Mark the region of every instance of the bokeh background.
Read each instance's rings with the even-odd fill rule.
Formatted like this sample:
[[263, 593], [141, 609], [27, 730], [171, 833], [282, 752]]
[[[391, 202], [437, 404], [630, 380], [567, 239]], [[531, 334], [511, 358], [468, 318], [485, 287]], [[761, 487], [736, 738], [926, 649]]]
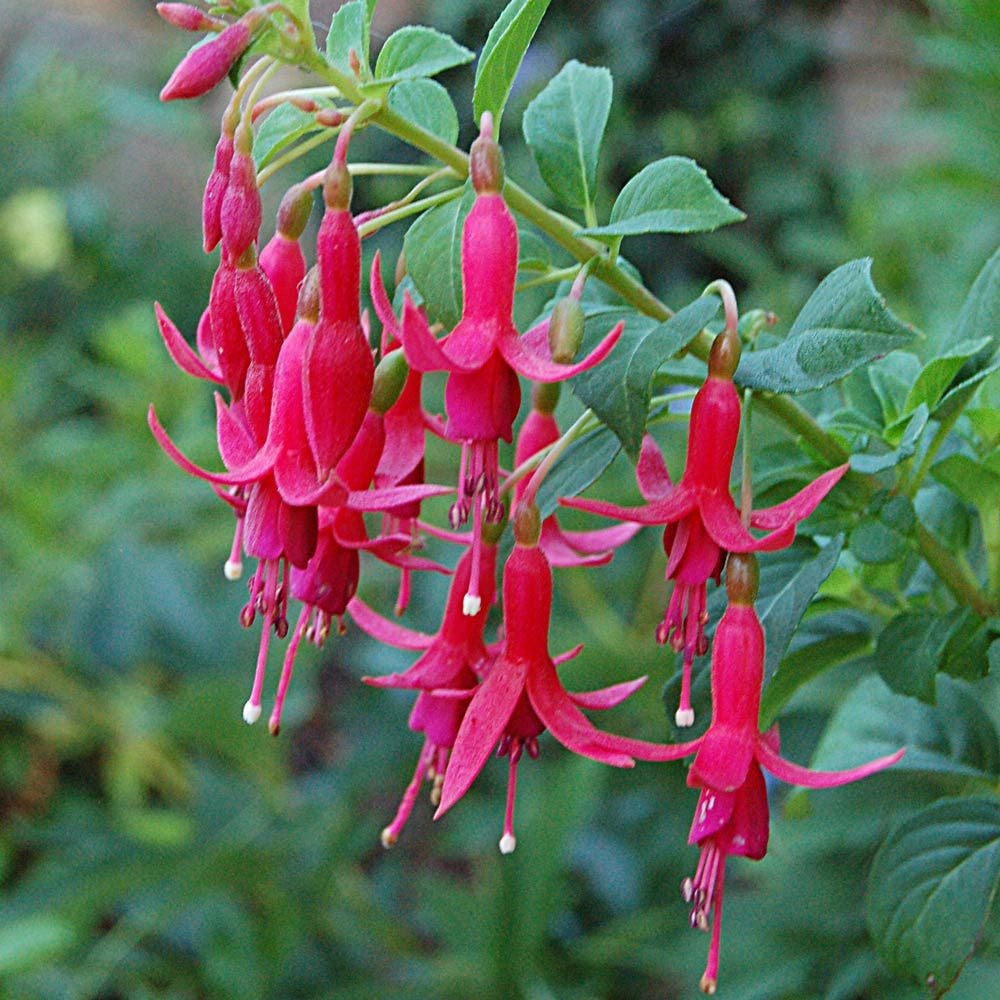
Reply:
[[[232, 519], [208, 488], [185, 477], [161, 455], [145, 428], [146, 406], [155, 400], [165, 424], [209, 462], [214, 428], [211, 398], [170, 363], [154, 330], [153, 299], [189, 332], [204, 305], [214, 262], [200, 252], [199, 207], [225, 94], [182, 106], [160, 106], [156, 94], [189, 41], [162, 23], [146, 0], [61, 0], [46, 5], [0, 0], [0, 998], [8, 998], [501, 998], [692, 998], [708, 942], [690, 929], [677, 886], [697, 860], [685, 837], [694, 800], [679, 766], [616, 772], [544, 745], [542, 759], [521, 769], [517, 854], [497, 854], [506, 767], [488, 767], [464, 802], [435, 827], [422, 801], [397, 848], [384, 853], [377, 838], [411, 772], [419, 741], [405, 726], [411, 696], [365, 689], [359, 677], [405, 667], [408, 658], [349, 633], [301, 656], [281, 737], [240, 722], [257, 639], [237, 624], [243, 589], [222, 579]], [[612, 69], [616, 97], [601, 164], [604, 204], [644, 163], [671, 153], [694, 157], [750, 220], [717, 235], [632, 240], [628, 252], [650, 286], [668, 302], [684, 304], [715, 276], [732, 280], [744, 305], [793, 316], [820, 279], [843, 260], [872, 255], [875, 279], [894, 311], [940, 343], [976, 273], [1000, 240], [1000, 8], [991, 0], [593, 0], [552, 3], [517, 85], [506, 124], [510, 173], [542, 192], [530, 156], [514, 142], [522, 108], [569, 57]], [[844, 1000], [921, 996], [882, 970], [866, 936], [862, 906], [866, 866], [889, 824], [931, 797], [927, 789], [886, 775], [847, 789], [775, 800], [771, 851], [764, 862], [730, 864], [720, 996], [753, 1000]], [[608, 717], [607, 728], [662, 739], [667, 725], [659, 690], [675, 668], [650, 639], [664, 593], [655, 532], [599, 572], [570, 571], [561, 578], [553, 648], [587, 642], [569, 683], [581, 689], [648, 671], [647, 689]], [[407, 20], [432, 24], [477, 50], [502, 4], [493, 0], [382, 1], [375, 17], [376, 42]], [[799, 694], [782, 725], [788, 756], [805, 761], [852, 670]], [[1000, 978], [996, 917], [953, 996], [987, 998]], [[410, 619], [431, 629], [444, 585], [421, 580]], [[366, 564], [362, 593], [384, 606], [394, 581]], [[469, 107], [469, 68], [445, 77], [460, 109]], [[366, 137], [370, 156], [400, 156], [391, 141]], [[336, 2], [313, 2], [317, 28], [326, 26]], [[379, 237], [386, 255], [399, 248], [401, 232]], [[384, 193], [372, 183], [359, 186], [359, 203]]]

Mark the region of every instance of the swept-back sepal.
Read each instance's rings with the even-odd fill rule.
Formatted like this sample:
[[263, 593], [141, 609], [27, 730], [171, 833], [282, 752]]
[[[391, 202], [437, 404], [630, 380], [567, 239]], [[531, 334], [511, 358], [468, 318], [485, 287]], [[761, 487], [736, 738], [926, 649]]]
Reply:
[[848, 470], [850, 464], [844, 464], [826, 472], [786, 501], [770, 507], [755, 511], [751, 514], [751, 526], [764, 530], [772, 530], [784, 526], [790, 521], [796, 524], [810, 515]]
[[192, 349], [176, 326], [165, 313], [157, 301], [154, 308], [159, 330], [170, 357], [181, 370], [194, 377], [221, 385], [224, 384], [221, 374], [210, 369], [200, 356]]
[[771, 749], [764, 741], [760, 740], [757, 745], [756, 756], [759, 762], [774, 776], [787, 783], [813, 788], [829, 788], [857, 781], [890, 767], [901, 759], [905, 752], [905, 747], [892, 754], [881, 757], [854, 768], [836, 771], [818, 771], [791, 763]]
[[507, 363], [521, 375], [534, 381], [543, 383], [563, 381], [596, 366], [609, 354], [619, 339], [624, 328], [624, 323], [620, 322], [604, 337], [591, 353], [579, 362], [567, 365], [552, 361], [550, 357], [532, 352], [520, 336], [503, 334], [497, 339], [497, 346]]

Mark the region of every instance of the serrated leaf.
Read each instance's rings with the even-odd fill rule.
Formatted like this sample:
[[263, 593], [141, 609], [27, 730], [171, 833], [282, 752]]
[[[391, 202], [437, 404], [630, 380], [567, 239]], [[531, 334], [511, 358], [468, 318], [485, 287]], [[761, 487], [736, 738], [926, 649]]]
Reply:
[[889, 622], [879, 637], [876, 653], [879, 673], [892, 690], [900, 694], [912, 696], [931, 704], [935, 703], [937, 674], [941, 665], [944, 652], [953, 635], [960, 626], [964, 609], [958, 608], [945, 615], [939, 615], [927, 610], [919, 612], [904, 612]]
[[404, 249], [409, 273], [422, 298], [431, 322], [440, 322], [449, 330], [460, 320], [463, 300], [461, 277], [461, 237], [465, 219], [471, 209], [475, 194], [471, 185], [467, 185], [461, 197], [423, 213], [409, 229], [404, 238]]
[[321, 130], [322, 126], [318, 125], [313, 114], [304, 111], [290, 104], [282, 104], [267, 115], [256, 134], [253, 143], [253, 157], [258, 170], [275, 158], [278, 154], [302, 137]]
[[574, 60], [567, 63], [525, 110], [522, 123], [523, 132], [543, 179], [552, 191], [568, 205], [581, 208], [593, 203], [596, 185], [596, 173], [601, 143], [611, 106], [613, 87], [611, 74], [607, 69], [587, 66]]
[[891, 691], [878, 676], [866, 676], [843, 700], [831, 719], [814, 755], [812, 766], [823, 769], [839, 769], [862, 760], [887, 755], [906, 745], [906, 753], [892, 770], [954, 778], [994, 781], [1000, 772], [1000, 744], [994, 724], [982, 706], [972, 685], [945, 675], [938, 678], [938, 703], [932, 706]]
[[370, 20], [371, 10], [364, 0], [349, 0], [337, 9], [333, 16], [327, 37], [326, 48], [327, 61], [338, 70], [353, 76], [353, 70], [350, 63], [350, 51], [353, 49], [357, 55], [364, 72], [368, 72], [370, 54]]
[[583, 229], [576, 234], [613, 242], [624, 236], [651, 233], [685, 233], [710, 231], [724, 225], [743, 220], [746, 216], [717, 191], [705, 171], [692, 160], [684, 157], [672, 156], [650, 163], [626, 183], [615, 202], [608, 225]]
[[511, 0], [500, 15], [490, 31], [477, 64], [473, 96], [474, 117], [478, 123], [484, 111], [490, 111], [494, 119], [495, 136], [499, 137], [500, 122], [513, 83], [528, 47], [549, 5], [550, 0]]
[[646, 423], [650, 397], [650, 383], [655, 370], [670, 357], [687, 346], [717, 313], [719, 302], [714, 296], [695, 300], [668, 320], [659, 324], [631, 310], [612, 310], [597, 314], [585, 320], [585, 344], [591, 343], [599, 331], [603, 336], [618, 320], [625, 319], [625, 329], [618, 344], [601, 365], [576, 377], [571, 384], [575, 394], [615, 432], [633, 461], [637, 459]]
[[805, 563], [787, 583], [772, 598], [757, 601], [758, 614], [765, 631], [766, 651], [764, 674], [764, 685], [772, 678], [785, 654], [794, 633], [813, 598], [836, 565], [844, 543], [842, 534], [827, 543], [813, 559]]
[[434, 76], [450, 68], [470, 62], [474, 57], [474, 53], [458, 43], [448, 35], [429, 27], [409, 24], [397, 30], [385, 42], [376, 61], [375, 76], [381, 83]]
[[943, 799], [903, 821], [888, 837], [875, 857], [870, 877], [867, 901], [867, 920], [880, 956], [892, 970], [927, 986], [934, 997], [940, 997], [951, 987], [975, 947], [1000, 885], [1000, 801], [994, 795]]
[[759, 390], [788, 393], [809, 391], [829, 384], [878, 357], [913, 341], [917, 335], [914, 329], [898, 320], [889, 310], [870, 278], [871, 259], [860, 259], [840, 266], [824, 279], [802, 309], [782, 344], [743, 355], [735, 377], [741, 385]]
[[906, 426], [897, 448], [887, 453], [852, 455], [850, 461], [851, 468], [862, 473], [872, 474], [886, 470], [900, 463], [914, 454], [917, 444], [927, 425], [929, 417], [928, 404], [922, 402], [914, 413]]
[[390, 90], [388, 98], [389, 108], [435, 135], [450, 145], [455, 145], [459, 132], [459, 125], [457, 113], [448, 91], [436, 81], [426, 79], [402, 80]]
[[539, 489], [537, 501], [542, 518], [547, 517], [556, 510], [558, 497], [574, 497], [598, 479], [611, 463], [621, 449], [620, 441], [608, 427], [602, 427], [590, 432], [571, 445], [552, 468]]
[[901, 495], [890, 498], [879, 510], [862, 518], [852, 530], [850, 537], [850, 551], [860, 562], [868, 564], [883, 564], [898, 560], [908, 549], [917, 518], [911, 500]]

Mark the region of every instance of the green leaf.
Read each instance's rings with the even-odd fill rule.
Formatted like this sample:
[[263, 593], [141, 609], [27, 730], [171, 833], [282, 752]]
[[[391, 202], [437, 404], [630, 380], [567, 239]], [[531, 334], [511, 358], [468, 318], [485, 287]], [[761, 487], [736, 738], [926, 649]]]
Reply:
[[558, 497], [574, 497], [596, 481], [609, 466], [622, 447], [617, 437], [608, 427], [602, 427], [590, 432], [572, 444], [551, 469], [539, 489], [537, 501], [541, 515], [544, 519], [556, 510]]
[[424, 79], [402, 81], [392, 88], [388, 97], [389, 108], [435, 135], [450, 145], [455, 145], [459, 132], [458, 116], [448, 91], [436, 81]]
[[970, 340], [985, 337], [991, 341], [992, 348], [987, 357], [1000, 346], [1000, 281], [1000, 248], [986, 263], [974, 282], [963, 304], [956, 322], [954, 337], [957, 341]]
[[578, 375], [571, 384], [575, 394], [615, 432], [633, 461], [637, 459], [646, 423], [650, 397], [650, 383], [655, 370], [670, 357], [687, 346], [718, 311], [719, 300], [714, 297], [699, 298], [659, 325], [632, 310], [610, 310], [588, 317], [585, 323], [585, 345], [591, 344], [620, 320], [625, 320], [625, 329], [620, 340], [606, 360], [596, 368]]
[[938, 704], [931, 706], [893, 692], [877, 676], [866, 676], [844, 699], [831, 719], [814, 755], [812, 766], [822, 769], [838, 769], [852, 766], [860, 761], [888, 755], [905, 745], [906, 753], [892, 769], [897, 771], [939, 776], [951, 779], [995, 781], [1000, 771], [1000, 744], [994, 724], [981, 704], [975, 686], [947, 676], [938, 678]]
[[475, 195], [471, 185], [467, 185], [462, 197], [435, 207], [422, 214], [409, 229], [404, 238], [404, 247], [409, 273], [424, 302], [431, 322], [440, 322], [449, 330], [459, 322], [462, 308], [461, 259], [461, 240], [464, 221], [471, 208]]
[[794, 633], [813, 598], [836, 565], [844, 543], [842, 534], [827, 543], [814, 558], [802, 566], [780, 591], [765, 601], [758, 601], [757, 610], [765, 632], [766, 650], [764, 680], [765, 686], [776, 671], [787, 650]]
[[363, 72], [367, 71], [369, 66], [370, 20], [371, 10], [364, 0], [348, 0], [334, 13], [327, 37], [326, 48], [327, 61], [338, 70], [353, 76], [353, 70], [350, 64], [350, 50], [354, 50], [361, 64]]
[[595, 196], [597, 165], [601, 143], [611, 106], [613, 86], [611, 74], [607, 69], [587, 66], [574, 60], [567, 63], [525, 110], [522, 125], [523, 132], [543, 179], [552, 191], [568, 205], [579, 208], [592, 204]]
[[987, 337], [975, 340], [962, 342], [953, 346], [945, 353], [934, 358], [924, 366], [912, 387], [907, 395], [900, 417], [904, 418], [915, 411], [922, 404], [926, 404], [933, 411], [966, 360], [976, 355], [991, 343], [991, 338]]
[[388, 37], [382, 48], [376, 61], [375, 72], [376, 79], [383, 82], [430, 77], [450, 68], [470, 62], [474, 57], [474, 53], [459, 44], [448, 35], [429, 27], [410, 25], [401, 28]]
[[889, 310], [870, 278], [871, 259], [860, 259], [840, 266], [825, 278], [798, 315], [785, 341], [777, 346], [743, 354], [736, 376], [740, 385], [759, 390], [788, 393], [807, 391], [825, 386], [878, 357], [913, 341], [917, 335], [914, 329], [898, 320]]
[[909, 352], [897, 351], [869, 365], [867, 369], [869, 380], [880, 404], [883, 425], [888, 426], [897, 422], [903, 414], [903, 407], [908, 393], [917, 380], [921, 369], [920, 358]]
[[551, 257], [548, 243], [533, 229], [518, 227], [519, 255], [518, 267], [529, 270], [540, 271], [546, 271], [551, 265]]
[[885, 682], [897, 693], [912, 696], [931, 704], [935, 703], [937, 673], [942, 663], [944, 651], [955, 632], [961, 627], [964, 609], [957, 608], [945, 615], [937, 615], [928, 610], [905, 612], [893, 619], [880, 634], [877, 647], [878, 670]]
[[253, 157], [259, 170], [294, 142], [307, 135], [321, 130], [322, 126], [318, 125], [313, 114], [305, 112], [291, 104], [282, 104], [267, 115], [254, 138], [253, 147]]
[[511, 0], [490, 31], [477, 65], [473, 96], [474, 117], [478, 123], [483, 113], [488, 111], [493, 113], [495, 135], [499, 137], [500, 122], [514, 80], [529, 45], [551, 0]]
[[613, 242], [624, 236], [649, 233], [686, 233], [711, 231], [721, 226], [742, 220], [746, 216], [717, 191], [703, 169], [686, 157], [671, 156], [649, 164], [627, 182], [614, 203], [608, 225], [582, 230], [576, 234]]
[[883, 471], [896, 465], [913, 455], [928, 422], [929, 416], [928, 403], [922, 402], [914, 413], [901, 437], [898, 447], [890, 452], [877, 454], [852, 455], [850, 462], [851, 468], [859, 472], [871, 474]]
[[975, 947], [1000, 885], [1000, 802], [994, 795], [943, 799], [903, 821], [886, 839], [875, 858], [869, 880], [866, 917], [879, 954], [891, 970], [927, 986], [934, 997], [940, 997], [952, 986]]
[[1000, 506], [1000, 473], [986, 465], [963, 454], [954, 454], [931, 467], [932, 476], [965, 502], [983, 511], [996, 511]]
[[869, 564], [882, 564], [896, 561], [909, 549], [911, 537], [916, 521], [916, 515], [909, 497], [893, 496], [876, 511], [862, 518], [850, 533], [850, 551], [861, 562]]
[[77, 943], [78, 933], [66, 919], [52, 914], [40, 914], [16, 919], [6, 919], [0, 929], [0, 972], [6, 975], [33, 968], [47, 966], [72, 949]]

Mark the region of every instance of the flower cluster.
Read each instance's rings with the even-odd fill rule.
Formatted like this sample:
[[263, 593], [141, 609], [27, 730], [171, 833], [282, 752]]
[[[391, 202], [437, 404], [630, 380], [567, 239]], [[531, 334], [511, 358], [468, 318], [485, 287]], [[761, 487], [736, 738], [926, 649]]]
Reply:
[[[255, 562], [241, 623], [262, 622], [257, 665], [243, 717], [249, 724], [259, 719], [271, 636], [290, 637], [269, 723], [276, 734], [301, 639], [320, 644], [346, 616], [378, 641], [420, 654], [409, 670], [365, 682], [417, 692], [408, 726], [424, 738], [412, 778], [381, 838], [387, 848], [397, 841], [427, 779], [438, 818], [458, 804], [494, 753], [508, 760], [508, 788], [499, 850], [515, 850], [514, 808], [519, 761], [539, 755], [545, 731], [570, 751], [615, 767], [693, 756], [687, 782], [701, 791], [689, 840], [702, 850], [697, 872], [682, 885], [694, 925], [713, 934], [702, 989], [715, 992], [724, 870], [729, 855], [763, 858], [768, 840], [768, 795], [761, 768], [786, 781], [820, 788], [858, 779], [891, 765], [903, 751], [840, 774], [811, 772], [779, 757], [777, 731], [758, 732], [765, 639], [753, 605], [758, 584], [754, 552], [780, 549], [844, 474], [845, 466], [828, 471], [790, 499], [766, 510], [737, 510], [729, 490], [742, 405], [733, 380], [740, 354], [735, 298], [725, 283], [715, 283], [725, 305], [726, 327], [713, 340], [706, 379], [693, 401], [684, 474], [674, 486], [652, 437], [644, 438], [636, 474], [646, 506], [626, 508], [602, 501], [562, 498], [562, 503], [622, 522], [604, 530], [564, 531], [553, 512], [542, 518], [536, 499], [540, 483], [573, 434], [562, 436], [554, 415], [561, 382], [600, 364], [614, 349], [623, 329], [618, 324], [580, 361], [584, 268], [548, 317], [522, 335], [514, 324], [519, 232], [505, 198], [502, 155], [487, 111], [468, 158], [474, 201], [463, 223], [461, 249], [462, 314], [455, 328], [437, 337], [432, 315], [405, 289], [397, 312], [384, 286], [376, 254], [368, 287], [382, 335], [374, 346], [363, 305], [361, 235], [351, 208], [350, 142], [365, 109], [318, 109], [316, 122], [339, 133], [329, 168], [293, 186], [281, 201], [274, 234], [261, 249], [262, 207], [253, 149], [259, 64], [247, 69], [225, 113], [202, 205], [204, 251], [220, 256], [193, 347], [157, 304], [156, 319], [167, 350], [183, 372], [216, 385], [217, 438], [222, 472], [196, 466], [173, 442], [150, 407], [149, 426], [164, 451], [185, 471], [208, 482], [235, 515], [235, 533], [224, 571], [229, 580], [242, 576], [244, 555]], [[554, 567], [601, 565], [645, 525], [662, 525], [667, 577], [674, 589], [655, 638], [682, 654], [682, 687], [676, 722], [691, 725], [691, 664], [708, 650], [706, 584], [725, 572], [729, 606], [715, 629], [711, 655], [712, 719], [705, 736], [676, 746], [604, 732], [583, 713], [618, 706], [645, 682], [644, 676], [583, 694], [566, 691], [556, 667], [580, 650], [554, 657], [549, 649]], [[197, 96], [223, 79], [273, 9], [260, 6], [230, 24], [182, 4], [161, 4], [162, 16], [181, 27], [215, 33], [186, 57], [163, 90], [162, 99]], [[397, 616], [406, 611], [415, 570], [452, 573], [438, 632], [422, 633], [387, 618], [356, 596], [365, 553], [400, 569]], [[421, 520], [421, 501], [453, 489], [424, 483], [424, 438], [430, 431], [454, 446], [458, 473], [446, 528]], [[418, 554], [426, 533], [461, 549], [453, 571]], [[444, 415], [426, 414], [421, 397], [425, 374], [444, 372]], [[303, 247], [317, 187], [322, 189], [323, 212], [313, 247]], [[514, 437], [524, 379], [534, 383], [529, 410]], [[500, 574], [500, 626], [492, 640], [487, 637]], [[501, 468], [500, 442], [514, 444], [514, 473]], [[499, 567], [509, 507], [514, 549]], [[382, 514], [381, 530], [372, 537], [364, 514]], [[293, 627], [289, 623], [289, 600], [302, 605]]]

